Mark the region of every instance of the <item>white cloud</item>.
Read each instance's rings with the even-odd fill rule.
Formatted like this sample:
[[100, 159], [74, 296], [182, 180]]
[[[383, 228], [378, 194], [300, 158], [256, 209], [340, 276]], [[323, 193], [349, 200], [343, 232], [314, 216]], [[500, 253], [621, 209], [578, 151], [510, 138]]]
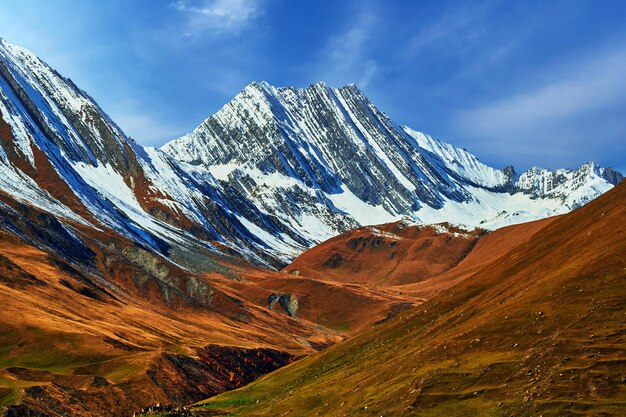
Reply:
[[211, 31], [216, 34], [231, 32], [229, 33], [237, 32], [261, 15], [261, 10], [256, 0], [203, 0], [199, 1], [185, 0], [179, 0], [171, 5], [177, 10], [189, 15], [187, 35], [193, 35], [205, 33]]
[[494, 6], [493, 1], [484, 1], [482, 2], [473, 2], [469, 5], [458, 5], [450, 8], [436, 20], [421, 28], [408, 42], [408, 50], [410, 54], [416, 53], [423, 49], [435, 49], [439, 52], [457, 53], [470, 45], [482, 42], [485, 31], [485, 18]]
[[520, 128], [571, 117], [612, 104], [626, 95], [626, 85], [623, 81], [626, 73], [626, 54], [622, 53], [602, 58], [591, 64], [578, 69], [572, 76], [564, 78], [557, 76], [547, 84], [539, 86], [529, 92], [508, 97], [474, 110], [469, 111], [465, 116], [468, 122], [482, 123], [488, 121], [496, 125], [505, 123], [512, 128]]
[[598, 123], [598, 120], [607, 119], [607, 115], [626, 104], [626, 84], [623, 79], [626, 72], [626, 49], [600, 52], [595, 56], [587, 56], [575, 61], [569, 61], [556, 71], [541, 75], [545, 82], [527, 89], [529, 92], [517, 92], [472, 109], [468, 109], [459, 113], [456, 119], [457, 129], [473, 136], [483, 138], [485, 146], [492, 146], [496, 143], [506, 143], [513, 148], [518, 143], [522, 143], [526, 149], [548, 155], [575, 151], [581, 153], [580, 147], [592, 150], [601, 142], [614, 140], [614, 129], [606, 123]]
[[[456, 4], [447, 8], [438, 18], [417, 22], [418, 29], [408, 41], [403, 49], [403, 58], [411, 63], [453, 58], [459, 62], [455, 67], [455, 74], [450, 77], [449, 82], [483, 75], [484, 71], [504, 63], [529, 36], [537, 30], [533, 21], [524, 21], [524, 24], [513, 27], [503, 25], [507, 18], [502, 16], [502, 11], [498, 9], [503, 3], [498, 0], [478, 0], [463, 4]], [[500, 36], [495, 34], [504, 33]]]
[[315, 68], [316, 77], [332, 84], [340, 84], [355, 83], [362, 88], [366, 87], [378, 71], [378, 63], [367, 55], [368, 43], [372, 38], [372, 33], [376, 24], [376, 17], [370, 10], [364, 9], [360, 14], [353, 25], [343, 32], [330, 38], [321, 55], [320, 59]]

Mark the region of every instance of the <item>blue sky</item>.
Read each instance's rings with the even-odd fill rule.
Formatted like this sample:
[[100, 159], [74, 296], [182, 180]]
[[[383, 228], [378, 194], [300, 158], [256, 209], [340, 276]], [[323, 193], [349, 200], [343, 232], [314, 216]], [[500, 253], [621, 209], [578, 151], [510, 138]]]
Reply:
[[93, 96], [120, 126], [142, 144], [155, 146], [191, 130], [250, 82], [265, 80], [276, 86], [291, 85], [302, 87], [321, 80], [337, 87], [354, 81], [393, 120], [470, 150], [482, 160], [499, 168], [511, 163], [520, 170], [536, 164], [550, 168], [573, 167], [590, 160], [626, 171], [626, 2], [621, 0], [483, 1], [410, 1], [180, 0], [129, 0], [121, 1], [71, 0], [3, 0], [0, 9], [0, 36], [30, 49]]

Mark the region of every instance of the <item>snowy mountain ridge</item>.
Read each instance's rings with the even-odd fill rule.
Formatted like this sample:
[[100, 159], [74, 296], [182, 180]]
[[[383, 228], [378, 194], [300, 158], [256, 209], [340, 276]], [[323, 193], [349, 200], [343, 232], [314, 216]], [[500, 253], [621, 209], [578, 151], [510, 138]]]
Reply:
[[[517, 177], [512, 170], [498, 170], [484, 165], [470, 153], [393, 123], [352, 84], [336, 90], [321, 83], [303, 89], [275, 88], [266, 83], [252, 83], [194, 131], [160, 149], [143, 147], [128, 138], [91, 97], [26, 49], [0, 39], [0, 222], [13, 233], [28, 235], [27, 226], [6, 220], [35, 208], [57, 219], [72, 236], [82, 236], [85, 228], [112, 231], [179, 264], [185, 264], [193, 253], [239, 254], [258, 264], [280, 266], [310, 246], [341, 232], [362, 225], [383, 223], [405, 217], [424, 223], [448, 222], [493, 227], [564, 212], [596, 197], [622, 178], [620, 173], [590, 164], [573, 171], [532, 170]], [[195, 262], [202, 262], [203, 256], [192, 256]]]
[[[0, 196], [9, 203], [13, 200], [49, 213], [67, 223], [73, 229], [72, 223], [113, 230], [149, 249], [172, 257], [178, 252], [203, 250], [218, 251], [216, 245], [236, 251], [258, 263], [273, 262], [282, 256], [279, 248], [269, 247], [262, 238], [250, 231], [253, 225], [272, 234], [280, 234], [280, 225], [251, 205], [247, 199], [233, 191], [225, 191], [208, 171], [187, 167], [157, 149], [142, 147], [126, 137], [90, 97], [26, 49], [1, 40], [0, 45]], [[290, 242], [295, 247], [305, 248], [306, 242]]]
[[216, 178], [246, 194], [263, 212], [272, 213], [308, 239], [320, 240], [357, 225], [381, 223], [407, 217], [418, 223], [436, 223], [444, 221], [476, 227], [493, 228], [567, 212], [589, 201], [609, 189], [622, 178], [613, 171], [588, 163], [575, 170], [560, 169], [555, 171], [534, 168], [519, 175], [511, 167], [496, 169], [482, 163], [471, 153], [404, 126], [396, 125], [370, 102], [354, 84], [335, 89], [319, 82], [304, 89], [289, 87], [277, 88], [264, 82], [250, 84], [231, 101], [192, 132], [165, 145], [162, 150], [179, 160], [209, 170]]

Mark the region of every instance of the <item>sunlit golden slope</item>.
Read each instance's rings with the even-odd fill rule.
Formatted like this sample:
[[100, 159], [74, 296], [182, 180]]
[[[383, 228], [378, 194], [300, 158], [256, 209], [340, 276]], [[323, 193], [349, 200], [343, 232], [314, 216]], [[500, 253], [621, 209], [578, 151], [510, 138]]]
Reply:
[[[358, 286], [343, 286], [304, 278], [291, 282], [291, 275], [258, 269], [233, 259], [202, 254], [217, 273], [194, 273], [183, 269], [111, 232], [99, 232], [73, 225], [80, 241], [64, 235], [65, 228], [50, 216], [0, 195], [7, 216], [1, 220], [25, 233], [20, 237], [0, 230], [0, 406], [0, 414], [25, 415], [126, 415], [154, 403], [185, 404], [240, 386], [303, 355], [342, 340], [349, 334], [384, 318], [398, 306], [404, 306], [407, 298]], [[272, 294], [288, 295], [300, 302], [293, 318], [277, 305], [270, 309], [269, 300]], [[37, 248], [29, 241], [46, 242], [56, 247]]]
[[[280, 415], [396, 416], [403, 415], [436, 416], [622, 416], [626, 411], [626, 211], [626, 182], [586, 206], [543, 225], [537, 233], [521, 233], [519, 245], [502, 245], [504, 252], [494, 246], [491, 262], [472, 270], [467, 278], [415, 309], [404, 313], [374, 330], [275, 372], [241, 389], [223, 394], [197, 406], [197, 410], [210, 410], [217, 415], [273, 416]], [[536, 228], [536, 222], [525, 227]]]

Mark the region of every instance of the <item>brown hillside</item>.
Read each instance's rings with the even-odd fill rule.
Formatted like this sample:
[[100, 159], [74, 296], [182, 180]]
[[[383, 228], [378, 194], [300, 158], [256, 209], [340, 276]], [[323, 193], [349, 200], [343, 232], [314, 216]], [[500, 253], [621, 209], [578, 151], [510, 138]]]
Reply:
[[319, 278], [330, 278], [340, 282], [358, 283], [371, 286], [386, 286], [420, 282], [441, 274], [458, 264], [470, 251], [485, 231], [481, 230], [469, 231], [445, 224], [430, 226], [407, 225], [403, 222], [396, 222], [373, 227], [363, 227], [342, 234], [326, 241], [303, 253], [284, 269], [288, 273]]
[[[0, 414], [17, 415], [130, 415], [134, 411], [155, 403], [186, 404], [242, 385], [301, 356], [342, 340], [348, 335], [383, 319], [405, 305], [407, 298], [354, 285], [341, 287], [336, 284], [306, 279], [294, 281], [290, 275], [253, 268], [223, 256], [195, 252], [222, 273], [195, 274], [185, 270], [109, 231], [99, 231], [75, 224], [62, 225], [50, 216], [0, 195], [7, 230], [17, 228], [27, 233], [21, 237], [0, 230]], [[299, 300], [297, 312], [292, 318], [277, 304], [270, 310], [271, 294], [288, 294]], [[42, 238], [55, 247], [37, 248], [28, 242]], [[79, 242], [66, 233], [71, 227]]]
[[490, 232], [482, 236], [469, 253], [456, 265], [438, 275], [416, 282], [389, 288], [422, 298], [429, 298], [473, 275], [475, 273], [493, 263], [499, 258], [530, 239], [534, 235], [559, 217], [555, 216], [537, 221], [509, 226]]
[[196, 407], [218, 415], [237, 415], [444, 416], [622, 416], [626, 410], [626, 245], [626, 183], [622, 183], [595, 201], [571, 213], [553, 220], [504, 254], [474, 271], [466, 279], [418, 307], [374, 330], [275, 372], [244, 388], [220, 395]]

